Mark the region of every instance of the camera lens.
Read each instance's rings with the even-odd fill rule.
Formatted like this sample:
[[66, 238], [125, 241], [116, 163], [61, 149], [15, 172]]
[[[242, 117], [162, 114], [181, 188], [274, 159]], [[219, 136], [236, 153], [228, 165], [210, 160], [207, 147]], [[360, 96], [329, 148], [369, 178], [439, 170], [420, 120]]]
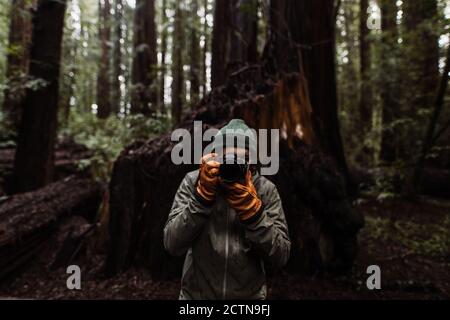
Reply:
[[219, 174], [221, 178], [224, 182], [234, 182], [245, 181], [245, 177], [248, 169], [248, 165], [244, 159], [239, 157], [235, 154], [225, 154], [223, 157], [223, 162], [220, 167]]

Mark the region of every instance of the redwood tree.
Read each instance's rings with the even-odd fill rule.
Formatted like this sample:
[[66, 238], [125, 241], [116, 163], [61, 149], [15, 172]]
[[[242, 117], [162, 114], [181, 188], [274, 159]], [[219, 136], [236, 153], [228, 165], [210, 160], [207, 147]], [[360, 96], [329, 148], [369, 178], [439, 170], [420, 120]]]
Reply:
[[204, 44], [202, 52], [202, 92], [203, 96], [205, 96], [207, 91], [207, 53], [209, 50], [210, 45], [208, 28], [207, 19], [208, 11], [209, 13], [208, 6], [208, 0], [204, 0], [203, 2], [204, 12], [203, 21], [204, 19], [203, 26], [203, 30]]
[[200, 49], [198, 31], [197, 31], [199, 24], [198, 9], [198, 5], [197, 0], [191, 0], [190, 25], [191, 30], [190, 31], [191, 35], [190, 40], [190, 72], [189, 76], [190, 80], [190, 100], [192, 108], [198, 102], [200, 89], [200, 82], [199, 78], [200, 74]]
[[211, 87], [213, 88], [223, 84], [227, 77], [228, 54], [229, 48], [230, 27], [231, 19], [231, 6], [233, 1], [227, 0], [216, 0], [214, 4], [214, 16], [211, 51], [212, 55], [211, 66]]
[[235, 3], [232, 9], [231, 27], [230, 52], [230, 58], [229, 56], [230, 63], [257, 63], [257, 31], [258, 19], [257, 15], [258, 5], [258, 0], [234, 0]]
[[27, 88], [23, 106], [23, 113], [19, 130], [18, 143], [15, 157], [13, 173], [13, 192], [23, 192], [39, 188], [50, 182], [53, 174], [54, 158], [54, 148], [57, 124], [58, 90], [61, 49], [66, 1], [39, 0], [33, 23], [32, 43], [30, 53], [30, 66], [29, 73], [34, 79], [39, 80], [40, 84], [38, 88]]
[[180, 7], [180, 3], [176, 3], [174, 22], [172, 50], [172, 108], [171, 112], [173, 125], [176, 126], [180, 123], [181, 119], [184, 99], [185, 87], [184, 79], [183, 62], [184, 35], [183, 28], [183, 13]]
[[157, 109], [157, 99], [156, 80], [157, 74], [156, 70], [157, 64], [155, 13], [155, 0], [137, 0], [136, 3], [134, 18], [134, 34], [133, 47], [134, 51], [132, 67], [132, 82], [131, 105], [131, 113], [153, 114]]
[[300, 72], [307, 82], [308, 94], [311, 103], [314, 128], [317, 138], [317, 143], [334, 159], [344, 176], [348, 181], [348, 171], [342, 143], [338, 118], [335, 61], [335, 27], [336, 9], [333, 0], [316, 1], [312, 0], [299, 1], [291, 0], [272, 0], [270, 10], [270, 18], [271, 38], [270, 47], [266, 47], [266, 55], [270, 50], [275, 57], [274, 68], [286, 72]]
[[240, 65], [248, 63], [255, 63], [257, 60], [257, 0], [216, 0], [214, 10], [214, 21], [212, 41], [211, 84], [213, 88], [220, 85], [224, 84], [230, 73]]

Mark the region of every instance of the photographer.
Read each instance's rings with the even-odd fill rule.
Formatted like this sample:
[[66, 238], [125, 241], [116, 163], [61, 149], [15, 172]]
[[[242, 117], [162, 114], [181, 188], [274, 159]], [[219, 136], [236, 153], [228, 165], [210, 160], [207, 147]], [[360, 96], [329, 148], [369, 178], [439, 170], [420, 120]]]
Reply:
[[[199, 170], [187, 174], [178, 190], [164, 230], [164, 244], [167, 251], [174, 255], [186, 255], [183, 270], [180, 299], [265, 299], [267, 291], [264, 263], [269, 263], [276, 267], [284, 266], [289, 258], [290, 244], [287, 227], [279, 195], [273, 183], [262, 177], [248, 161], [249, 151], [256, 151], [256, 139], [243, 120], [235, 119], [218, 132], [214, 141], [214, 153], [204, 156]], [[243, 148], [229, 143], [230, 139], [225, 139], [229, 132], [238, 137], [245, 138], [247, 142]]]

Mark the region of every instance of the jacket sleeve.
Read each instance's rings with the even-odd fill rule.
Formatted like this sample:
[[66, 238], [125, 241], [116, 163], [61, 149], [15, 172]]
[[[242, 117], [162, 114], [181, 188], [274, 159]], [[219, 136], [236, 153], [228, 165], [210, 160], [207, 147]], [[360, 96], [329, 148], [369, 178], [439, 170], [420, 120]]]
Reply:
[[253, 246], [256, 250], [262, 254], [264, 259], [271, 263], [275, 267], [283, 267], [287, 262], [289, 257], [291, 244], [288, 233], [288, 229], [280, 198], [275, 186], [272, 184], [267, 193], [262, 199], [263, 203], [263, 207], [261, 212], [256, 219], [246, 224], [245, 234], [247, 239]]
[[211, 212], [211, 207], [202, 202], [195, 190], [195, 184], [192, 177], [186, 175], [179, 188], [175, 196], [173, 204], [167, 221], [164, 230], [164, 247], [171, 255], [183, 255], [187, 251], [207, 220]]

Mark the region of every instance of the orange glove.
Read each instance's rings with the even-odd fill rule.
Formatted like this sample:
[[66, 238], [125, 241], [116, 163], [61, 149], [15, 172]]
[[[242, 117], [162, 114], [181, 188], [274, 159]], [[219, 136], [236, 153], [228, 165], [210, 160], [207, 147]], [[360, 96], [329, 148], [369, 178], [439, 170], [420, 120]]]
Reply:
[[219, 181], [218, 179], [220, 163], [212, 159], [218, 155], [213, 153], [204, 156], [201, 160], [200, 171], [196, 189], [198, 194], [205, 200], [208, 202], [214, 201]]
[[252, 181], [252, 175], [249, 169], [247, 173], [245, 185], [238, 182], [231, 183], [226, 185], [225, 187], [227, 191], [227, 196], [226, 198], [228, 203], [232, 208], [236, 210], [241, 221], [245, 221], [251, 218], [257, 214], [261, 210], [262, 203], [258, 196], [255, 188]]

